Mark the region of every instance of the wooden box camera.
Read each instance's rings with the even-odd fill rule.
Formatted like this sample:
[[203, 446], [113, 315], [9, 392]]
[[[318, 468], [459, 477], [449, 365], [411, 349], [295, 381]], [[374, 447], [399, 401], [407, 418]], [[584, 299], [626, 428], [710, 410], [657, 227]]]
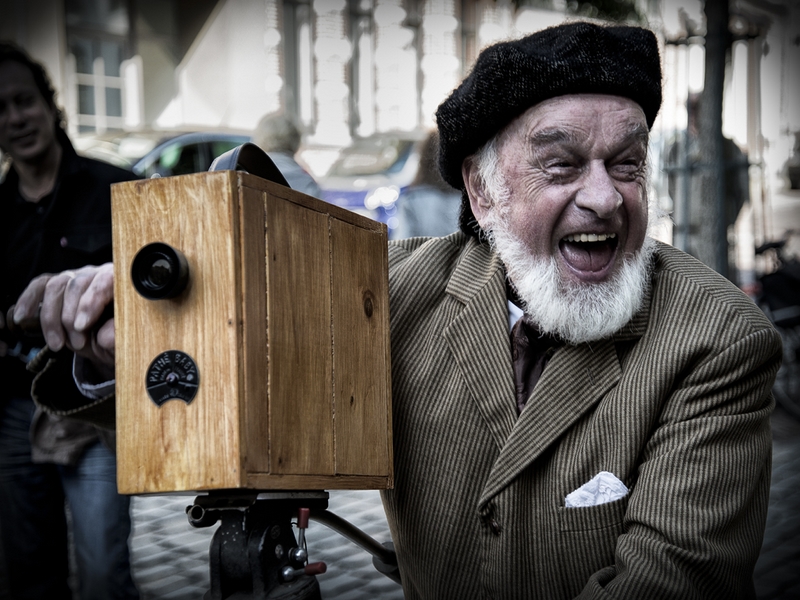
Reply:
[[297, 490], [389, 488], [393, 483], [391, 425], [387, 235], [384, 225], [244, 172], [222, 171], [117, 184], [111, 189], [114, 228], [118, 485], [120, 493], [135, 494], [224, 489]]

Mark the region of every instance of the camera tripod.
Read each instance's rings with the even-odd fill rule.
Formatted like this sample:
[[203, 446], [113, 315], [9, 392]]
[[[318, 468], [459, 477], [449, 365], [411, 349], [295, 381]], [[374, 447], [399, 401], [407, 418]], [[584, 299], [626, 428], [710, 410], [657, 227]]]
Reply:
[[[221, 523], [212, 539], [209, 553], [211, 586], [204, 600], [322, 600], [316, 575], [326, 572], [327, 566], [322, 562], [308, 562], [305, 534], [309, 519], [323, 523], [373, 555], [373, 564], [377, 570], [400, 583], [396, 557], [391, 544], [382, 545], [350, 523], [327, 510], [329, 494], [323, 491], [287, 491], [255, 492], [222, 491], [196, 497], [193, 505], [187, 507], [187, 517], [193, 527], [205, 527]], [[296, 539], [293, 530], [292, 519], [296, 519], [298, 534]]]

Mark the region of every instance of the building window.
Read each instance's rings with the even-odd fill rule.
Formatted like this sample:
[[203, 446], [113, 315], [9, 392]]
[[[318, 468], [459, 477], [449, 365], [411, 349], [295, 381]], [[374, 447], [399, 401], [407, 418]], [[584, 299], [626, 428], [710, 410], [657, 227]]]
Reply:
[[122, 130], [125, 124], [125, 64], [130, 52], [130, 19], [128, 3], [121, 0], [65, 0], [65, 10], [68, 52], [67, 65], [68, 88], [67, 101], [70, 127], [73, 133], [95, 132], [100, 133], [109, 130]]

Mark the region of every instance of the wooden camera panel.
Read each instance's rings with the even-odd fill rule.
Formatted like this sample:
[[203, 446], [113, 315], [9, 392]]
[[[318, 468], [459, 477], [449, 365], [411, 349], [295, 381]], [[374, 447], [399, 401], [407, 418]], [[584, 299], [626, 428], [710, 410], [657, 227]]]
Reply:
[[[391, 424], [387, 239], [386, 226], [274, 183], [241, 172], [223, 171], [116, 184], [111, 188], [114, 225], [118, 486], [121, 493], [132, 494], [223, 489], [379, 489], [393, 486]], [[187, 288], [175, 298], [149, 301], [133, 288], [131, 262], [142, 247], [155, 242], [167, 244], [187, 257], [189, 276]], [[175, 397], [157, 404], [147, 390], [171, 368], [162, 357], [173, 350], [193, 360], [199, 384], [189, 402]]]

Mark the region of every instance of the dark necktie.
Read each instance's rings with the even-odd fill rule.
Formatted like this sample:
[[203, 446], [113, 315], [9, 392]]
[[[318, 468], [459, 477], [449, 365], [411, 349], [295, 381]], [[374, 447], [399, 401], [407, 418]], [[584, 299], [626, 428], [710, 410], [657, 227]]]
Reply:
[[512, 328], [510, 336], [516, 397], [516, 403], [518, 414], [522, 412], [528, 399], [533, 391], [545, 368], [548, 361], [559, 345], [558, 341], [549, 336], [539, 334], [535, 328], [525, 323], [523, 318], [519, 318]]

